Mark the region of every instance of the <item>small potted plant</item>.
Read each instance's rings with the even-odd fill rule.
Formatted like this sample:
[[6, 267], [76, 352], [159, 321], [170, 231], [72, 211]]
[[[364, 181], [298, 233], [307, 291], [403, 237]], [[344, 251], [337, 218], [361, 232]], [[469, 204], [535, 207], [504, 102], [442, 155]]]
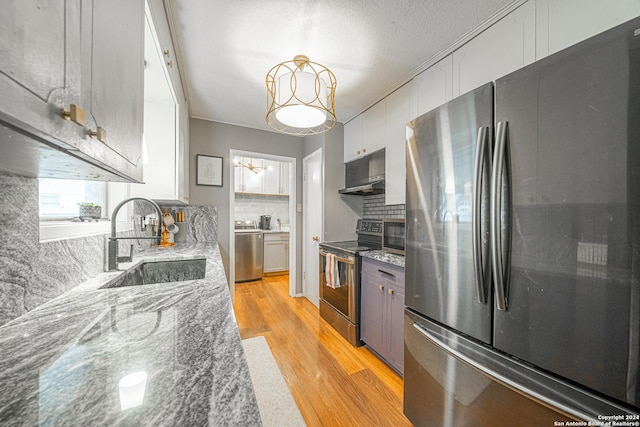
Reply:
[[79, 207], [79, 216], [80, 220], [84, 222], [86, 220], [91, 221], [93, 220], [98, 221], [101, 217], [101, 206], [98, 205], [92, 202], [81, 202], [83, 203], [78, 203]]

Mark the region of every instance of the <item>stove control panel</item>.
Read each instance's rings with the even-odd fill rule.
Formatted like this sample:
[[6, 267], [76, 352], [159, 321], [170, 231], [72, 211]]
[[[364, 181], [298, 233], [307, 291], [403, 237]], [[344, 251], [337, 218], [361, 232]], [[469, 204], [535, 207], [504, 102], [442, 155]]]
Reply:
[[357, 224], [357, 228], [356, 232], [359, 234], [367, 234], [371, 235], [382, 236], [383, 228], [383, 224], [382, 220], [360, 219]]

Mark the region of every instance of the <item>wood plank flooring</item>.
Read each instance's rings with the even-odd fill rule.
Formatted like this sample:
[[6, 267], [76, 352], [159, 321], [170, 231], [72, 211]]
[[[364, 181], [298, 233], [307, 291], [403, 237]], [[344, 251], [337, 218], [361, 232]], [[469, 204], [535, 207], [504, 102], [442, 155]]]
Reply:
[[403, 386], [402, 378], [364, 347], [354, 348], [319, 316], [319, 310], [304, 297], [292, 298], [288, 296], [288, 275], [265, 278], [259, 281], [236, 284], [235, 312], [242, 339], [264, 335], [305, 421], [310, 426], [412, 426], [402, 413], [402, 402]]

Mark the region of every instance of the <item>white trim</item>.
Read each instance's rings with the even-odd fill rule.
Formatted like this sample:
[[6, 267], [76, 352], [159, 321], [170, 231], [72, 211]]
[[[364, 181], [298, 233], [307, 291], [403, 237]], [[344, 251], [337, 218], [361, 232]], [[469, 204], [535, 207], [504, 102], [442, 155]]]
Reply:
[[[297, 208], [296, 169], [297, 158], [264, 153], [255, 152], [233, 149], [229, 149], [229, 156], [231, 164], [236, 156], [243, 156], [278, 161], [290, 164], [289, 183], [289, 222], [290, 226], [289, 235], [289, 295], [293, 297], [297, 296], [296, 289], [296, 282], [297, 234], [296, 230]], [[230, 291], [232, 299], [232, 305], [235, 301], [235, 233], [234, 226], [235, 204], [235, 174], [233, 169], [231, 169], [229, 183], [229, 271]]]
[[319, 293], [318, 296], [318, 305], [310, 299], [307, 291], [308, 281], [305, 277], [308, 262], [314, 262], [314, 257], [317, 261], [317, 253], [313, 254], [307, 253], [305, 243], [311, 241], [311, 237], [309, 234], [309, 225], [305, 220], [305, 211], [309, 206], [309, 199], [312, 195], [309, 194], [307, 181], [304, 178], [308, 168], [308, 163], [319, 158], [321, 171], [320, 188], [320, 202], [321, 206], [320, 213], [320, 236], [324, 236], [324, 199], [325, 177], [324, 150], [322, 147], [304, 157], [302, 162], [303, 184], [303, 212], [302, 249], [302, 287], [301, 294], [319, 308]]

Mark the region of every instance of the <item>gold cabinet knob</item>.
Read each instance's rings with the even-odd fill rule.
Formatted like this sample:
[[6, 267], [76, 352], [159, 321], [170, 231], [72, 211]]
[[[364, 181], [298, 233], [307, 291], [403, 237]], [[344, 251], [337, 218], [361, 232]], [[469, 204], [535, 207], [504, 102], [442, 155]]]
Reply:
[[357, 155], [359, 155], [361, 153], [360, 150], [357, 150]]
[[317, 242], [319, 241], [319, 237], [318, 236], [314, 236], [313, 235], [312, 240]]
[[171, 61], [167, 61], [167, 63], [166, 63], [168, 67], [172, 68], [173, 66], [173, 62]]
[[83, 127], [85, 123], [85, 114], [84, 110], [80, 107], [74, 104], [70, 104], [69, 110], [62, 108], [60, 114], [65, 120], [69, 120]]
[[394, 295], [394, 291], [395, 290], [392, 289], [388, 290], [389, 295]]
[[89, 133], [90, 137], [95, 138], [102, 142], [106, 142], [107, 134], [107, 130], [99, 126], [98, 125], [95, 131], [90, 131]]
[[362, 151], [364, 153], [366, 153], [366, 148], [363, 148]]
[[384, 285], [379, 285], [379, 289], [382, 291], [384, 291]]
[[169, 57], [170, 53], [171, 52], [167, 49], [168, 50], [164, 50], [163, 53], [165, 56]]

